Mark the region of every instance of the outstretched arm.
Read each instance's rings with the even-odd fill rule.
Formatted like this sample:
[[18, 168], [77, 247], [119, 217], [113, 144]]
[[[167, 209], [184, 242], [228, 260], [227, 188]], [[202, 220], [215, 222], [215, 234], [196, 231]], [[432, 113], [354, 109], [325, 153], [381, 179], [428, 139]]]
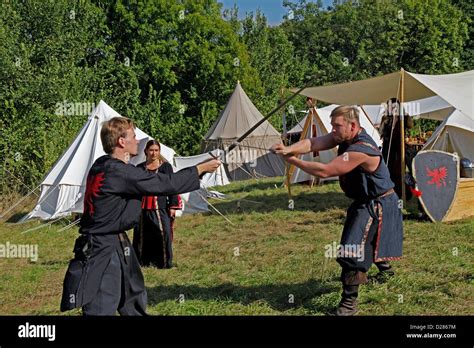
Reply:
[[[364, 165], [368, 160], [372, 161], [367, 154], [357, 152], [346, 152], [326, 164], [318, 162], [313, 162], [301, 160], [294, 156], [289, 157], [285, 157], [285, 159], [288, 163], [292, 164], [306, 172], [312, 175], [324, 178], [343, 175], [351, 171], [359, 165]], [[379, 159], [375, 158], [375, 162]]]
[[166, 195], [166, 196], [189, 192], [199, 189], [200, 185], [199, 176], [207, 172], [214, 172], [222, 163], [218, 160], [214, 159], [199, 164], [196, 166], [183, 169], [175, 173], [150, 173], [130, 165], [124, 164], [118, 168], [111, 174], [121, 178], [121, 180], [116, 180], [117, 184], [107, 189], [117, 194], [141, 195]]
[[273, 145], [272, 149], [275, 153], [280, 154], [284, 156], [291, 155], [298, 155], [313, 152], [327, 150], [335, 147], [337, 144], [331, 133], [323, 136], [310, 138], [311, 139], [304, 139], [290, 146], [285, 146], [282, 144], [277, 144]]

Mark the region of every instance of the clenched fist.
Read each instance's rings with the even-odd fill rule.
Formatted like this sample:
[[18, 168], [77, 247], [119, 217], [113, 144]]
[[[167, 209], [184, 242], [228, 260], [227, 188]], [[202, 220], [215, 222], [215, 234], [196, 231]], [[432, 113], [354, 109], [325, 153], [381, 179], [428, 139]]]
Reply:
[[197, 165], [198, 173], [200, 175], [204, 173], [211, 173], [216, 171], [220, 166], [222, 164], [220, 160], [218, 159], [213, 158], [203, 162]]
[[284, 156], [292, 155], [292, 154], [288, 149], [288, 147], [280, 143], [276, 143], [278, 144], [274, 144], [271, 149], [274, 153]]

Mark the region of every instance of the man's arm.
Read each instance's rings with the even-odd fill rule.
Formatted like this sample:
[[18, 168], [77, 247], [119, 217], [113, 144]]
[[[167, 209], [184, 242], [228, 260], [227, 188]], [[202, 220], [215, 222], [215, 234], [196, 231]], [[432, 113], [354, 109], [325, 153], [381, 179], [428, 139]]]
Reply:
[[275, 153], [283, 155], [296, 155], [319, 151], [327, 150], [335, 147], [337, 144], [331, 133], [323, 136], [310, 138], [311, 139], [304, 139], [292, 145], [287, 147], [282, 144], [275, 144], [272, 148]]
[[301, 160], [294, 156], [285, 158], [288, 163], [292, 164], [306, 172], [312, 175], [324, 178], [343, 175], [351, 171], [358, 166], [364, 164], [369, 158], [369, 156], [363, 153], [357, 152], [346, 152], [326, 164]]
[[167, 174], [163, 173], [150, 173], [131, 166], [127, 166], [126, 181], [126, 187], [123, 188], [126, 194], [137, 195], [161, 195], [166, 196], [179, 194], [194, 191], [200, 188], [199, 173], [197, 167], [191, 167], [183, 169], [175, 173], [171, 173]]
[[117, 194], [142, 195], [174, 195], [194, 191], [200, 188], [199, 176], [207, 172], [214, 172], [220, 166], [221, 162], [217, 159], [213, 159], [199, 164], [196, 166], [183, 169], [175, 173], [150, 173], [131, 165], [123, 164], [111, 169], [109, 175], [116, 176], [116, 181], [107, 189]]

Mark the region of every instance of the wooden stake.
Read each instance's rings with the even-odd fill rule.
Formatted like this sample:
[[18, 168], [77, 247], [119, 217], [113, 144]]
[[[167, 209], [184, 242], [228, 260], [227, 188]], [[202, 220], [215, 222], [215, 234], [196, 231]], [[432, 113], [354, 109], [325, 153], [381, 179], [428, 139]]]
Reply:
[[404, 100], [404, 70], [402, 67], [401, 71], [400, 84], [400, 99], [399, 97], [400, 105], [400, 110], [399, 114], [400, 120], [401, 147], [401, 179], [402, 183], [401, 184], [403, 207], [405, 207], [406, 203], [405, 177], [405, 143], [404, 120], [404, 110], [403, 106]]

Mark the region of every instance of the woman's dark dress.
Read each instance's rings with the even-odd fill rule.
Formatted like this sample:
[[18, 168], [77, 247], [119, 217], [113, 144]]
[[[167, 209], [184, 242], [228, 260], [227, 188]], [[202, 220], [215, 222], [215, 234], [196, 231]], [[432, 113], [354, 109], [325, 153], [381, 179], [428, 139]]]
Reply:
[[[173, 221], [170, 216], [170, 209], [181, 209], [179, 194], [172, 196], [144, 196], [142, 200], [142, 211], [139, 223], [134, 229], [133, 245], [139, 261], [142, 266], [154, 266], [158, 268], [173, 268], [173, 261], [172, 242], [173, 238]], [[162, 173], [173, 173], [172, 167], [169, 163], [165, 162], [155, 171]], [[146, 168], [146, 162], [142, 162], [137, 167], [149, 172]]]

